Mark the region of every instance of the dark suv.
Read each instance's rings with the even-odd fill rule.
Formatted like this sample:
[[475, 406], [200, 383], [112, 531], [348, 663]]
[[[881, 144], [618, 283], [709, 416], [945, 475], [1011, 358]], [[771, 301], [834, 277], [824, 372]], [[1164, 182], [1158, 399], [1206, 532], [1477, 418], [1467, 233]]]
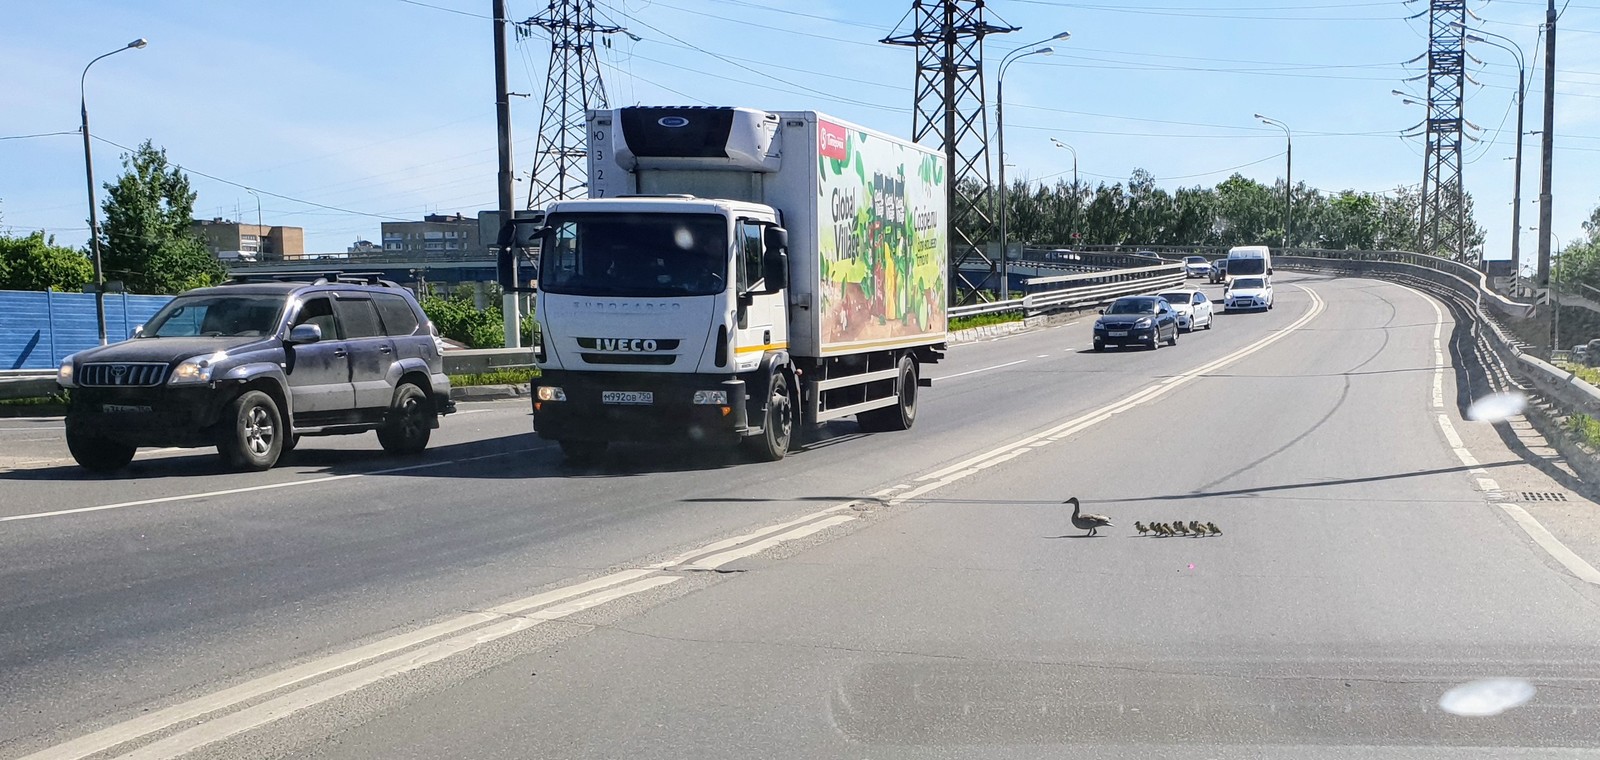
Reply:
[[65, 432], [73, 459], [91, 471], [112, 471], [127, 465], [139, 446], [217, 447], [225, 462], [240, 470], [268, 470], [304, 436], [376, 432], [382, 447], [392, 453], [422, 452], [441, 415], [455, 411], [432, 325], [409, 292], [373, 275], [317, 274], [278, 274], [266, 279], [243, 279], [178, 295], [135, 332], [133, 339], [72, 354], [62, 363], [57, 381], [71, 392]]

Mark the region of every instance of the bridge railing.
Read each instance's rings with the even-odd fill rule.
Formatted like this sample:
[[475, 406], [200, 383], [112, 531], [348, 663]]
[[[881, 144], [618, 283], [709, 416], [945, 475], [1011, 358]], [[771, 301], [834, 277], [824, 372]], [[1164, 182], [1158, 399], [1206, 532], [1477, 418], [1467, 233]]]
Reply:
[[1030, 316], [1066, 309], [1085, 308], [1107, 303], [1121, 296], [1145, 294], [1183, 285], [1186, 279], [1182, 264], [1159, 264], [1128, 268], [1028, 278], [1024, 281], [1026, 293], [1022, 298], [953, 307], [948, 310], [949, 317], [957, 317], [1014, 312]]

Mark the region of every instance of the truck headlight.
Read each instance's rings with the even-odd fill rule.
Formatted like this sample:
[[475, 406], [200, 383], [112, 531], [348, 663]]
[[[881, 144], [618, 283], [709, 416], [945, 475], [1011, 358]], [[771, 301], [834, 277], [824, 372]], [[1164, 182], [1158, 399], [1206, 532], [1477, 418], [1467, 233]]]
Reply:
[[74, 376], [74, 365], [72, 357], [69, 356], [62, 361], [58, 369], [57, 381], [59, 385], [66, 388], [75, 387]]
[[215, 366], [227, 357], [223, 351], [207, 355], [192, 357], [181, 362], [175, 367], [169, 380], [169, 384], [176, 385], [210, 383]]
[[724, 405], [728, 403], [727, 398], [727, 391], [723, 390], [699, 390], [694, 393], [693, 398], [693, 404], [698, 405]]
[[567, 398], [563, 388], [556, 386], [546, 386], [542, 385], [538, 387], [537, 396], [540, 401], [565, 401]]

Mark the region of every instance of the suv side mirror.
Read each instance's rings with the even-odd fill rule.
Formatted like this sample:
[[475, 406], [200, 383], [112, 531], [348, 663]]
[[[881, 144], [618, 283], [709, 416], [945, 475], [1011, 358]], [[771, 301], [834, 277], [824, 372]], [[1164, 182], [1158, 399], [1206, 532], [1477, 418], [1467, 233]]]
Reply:
[[143, 337], [143, 324], [134, 327], [131, 336], [133, 338], [139, 338]]
[[788, 240], [787, 231], [782, 227], [770, 226], [765, 229], [764, 238], [763, 276], [767, 292], [775, 292], [785, 289], [788, 285], [789, 263], [787, 254]]
[[287, 342], [293, 344], [307, 344], [319, 342], [322, 338], [320, 326], [308, 323], [292, 326]]

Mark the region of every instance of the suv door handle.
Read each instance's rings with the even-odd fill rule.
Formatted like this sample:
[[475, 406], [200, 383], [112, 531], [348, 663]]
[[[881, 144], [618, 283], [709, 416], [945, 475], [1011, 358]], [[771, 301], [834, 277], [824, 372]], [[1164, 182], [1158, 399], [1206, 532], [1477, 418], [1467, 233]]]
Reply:
[[391, 354], [391, 346], [385, 345], [380, 347], [379, 351], [383, 354]]
[[333, 351], [333, 355], [336, 357], [343, 358], [348, 356], [348, 351], [342, 348], [338, 348]]

